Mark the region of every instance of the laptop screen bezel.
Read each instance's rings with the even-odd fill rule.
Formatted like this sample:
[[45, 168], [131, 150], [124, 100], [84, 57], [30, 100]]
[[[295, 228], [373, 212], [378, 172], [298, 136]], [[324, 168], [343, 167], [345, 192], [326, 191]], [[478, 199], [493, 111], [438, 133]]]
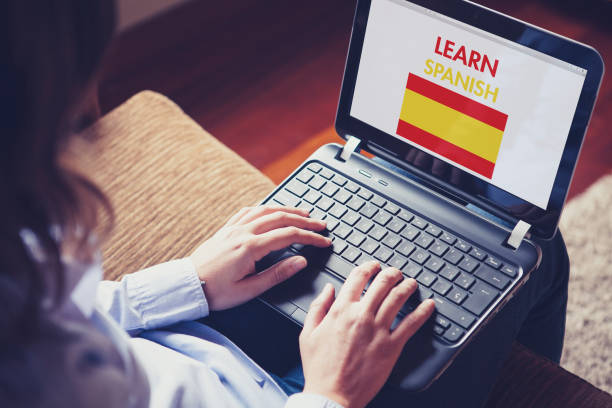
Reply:
[[[350, 134], [362, 140], [361, 148], [383, 157], [413, 174], [432, 187], [482, 207], [497, 216], [509, 222], [521, 219], [532, 225], [531, 234], [547, 240], [555, 234], [560, 216], [569, 188], [579, 153], [600, 86], [604, 68], [602, 58], [595, 49], [470, 2], [459, 0], [414, 0], [405, 2], [418, 5], [493, 34], [587, 70], [583, 87], [547, 206], [545, 210], [460, 169], [456, 168], [464, 182], [461, 188], [433, 175], [403, 159], [407, 150], [414, 147], [350, 115], [356, 80], [359, 67], [371, 0], [358, 0], [335, 123], [336, 130], [345, 140]], [[527, 44], [518, 41], [525, 37], [538, 39]], [[420, 154], [434, 158], [421, 150]], [[540, 44], [546, 44], [546, 49], [541, 48]]]

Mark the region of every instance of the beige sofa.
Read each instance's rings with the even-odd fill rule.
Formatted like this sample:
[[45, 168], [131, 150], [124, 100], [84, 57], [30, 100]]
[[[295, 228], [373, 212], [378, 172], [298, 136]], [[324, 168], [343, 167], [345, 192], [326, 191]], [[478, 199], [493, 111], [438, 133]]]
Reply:
[[[163, 261], [188, 255], [196, 246], [216, 231], [228, 217], [244, 206], [254, 205], [274, 188], [274, 184], [266, 177], [204, 130], [169, 100], [160, 94], [146, 91], [135, 96], [97, 122], [85, 135], [92, 145], [84, 161], [88, 167], [87, 171], [109, 197], [115, 210], [115, 226], [103, 245], [105, 275], [106, 279], [118, 279], [123, 275]], [[486, 406], [488, 407], [612, 407], [612, 397], [549, 361], [534, 354], [519, 344], [515, 344]]]

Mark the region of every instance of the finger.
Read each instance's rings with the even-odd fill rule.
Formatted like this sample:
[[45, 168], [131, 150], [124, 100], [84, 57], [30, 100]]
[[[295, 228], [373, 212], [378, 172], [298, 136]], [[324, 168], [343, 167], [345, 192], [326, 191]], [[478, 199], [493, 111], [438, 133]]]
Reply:
[[292, 226], [309, 230], [320, 231], [326, 228], [326, 222], [283, 211], [278, 211], [262, 216], [245, 225], [254, 234], [261, 234], [276, 229]]
[[428, 299], [423, 302], [412, 312], [405, 317], [391, 334], [393, 340], [398, 342], [403, 345], [407, 342], [426, 321], [432, 314], [435, 309], [435, 304], [433, 300]]
[[319, 325], [330, 309], [334, 301], [334, 287], [328, 282], [323, 289], [311, 304], [304, 322], [303, 332], [310, 332]]
[[306, 259], [301, 256], [293, 256], [273, 265], [260, 273], [245, 278], [238, 282], [237, 292], [244, 294], [247, 299], [251, 299], [261, 294], [272, 287], [284, 281], [294, 275], [308, 265]]
[[241, 218], [249, 211], [253, 209], [253, 207], [242, 207], [237, 213], [230, 217], [226, 223], [224, 224], [227, 226], [235, 225], [237, 221]]
[[242, 215], [241, 218], [236, 221], [236, 224], [243, 225], [263, 216], [276, 212], [283, 212], [290, 213], [307, 217], [309, 216], [309, 212], [306, 210], [293, 207], [280, 206], [266, 205], [260, 205], [262, 206], [253, 207]]
[[291, 226], [277, 229], [255, 236], [252, 240], [251, 249], [256, 261], [273, 251], [281, 249], [295, 243], [320, 247], [327, 247], [331, 245], [332, 240], [317, 233]]
[[380, 271], [380, 264], [376, 261], [371, 261], [360, 265], [352, 270], [339, 292], [338, 297], [339, 303], [358, 301], [367, 283], [374, 274]]
[[392, 323], [402, 307], [410, 297], [416, 290], [418, 286], [417, 282], [411, 278], [409, 279], [405, 279], [392, 289], [383, 301], [378, 311], [377, 317], [376, 319], [382, 323], [385, 327], [390, 327]]
[[401, 272], [395, 268], [387, 268], [377, 274], [372, 283], [367, 290], [361, 301], [366, 309], [370, 312], [376, 314], [380, 306], [389, 293], [402, 277]]

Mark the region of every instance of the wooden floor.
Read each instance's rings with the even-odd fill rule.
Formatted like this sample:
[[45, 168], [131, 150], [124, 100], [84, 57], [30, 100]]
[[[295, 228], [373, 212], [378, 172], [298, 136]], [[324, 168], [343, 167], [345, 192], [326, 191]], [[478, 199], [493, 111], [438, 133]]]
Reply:
[[[110, 53], [100, 86], [100, 98], [103, 111], [108, 111], [139, 90], [150, 89], [163, 93], [177, 103], [194, 119], [219, 139], [277, 182], [281, 180], [302, 160], [323, 143], [340, 140], [332, 129], [354, 10], [354, 0], [311, 0], [307, 2], [236, 0], [229, 2], [194, 0], [121, 34]], [[576, 6], [562, 6], [560, 1], [539, 1], [517, 0], [510, 2], [488, 0], [482, 3], [511, 15], [591, 45], [598, 49], [607, 63], [612, 64], [612, 23], [611, 3], [607, 0], [575, 1]], [[612, 139], [608, 130], [612, 111], [612, 80], [605, 78], [571, 189], [571, 196], [581, 192], [600, 176], [612, 169]]]

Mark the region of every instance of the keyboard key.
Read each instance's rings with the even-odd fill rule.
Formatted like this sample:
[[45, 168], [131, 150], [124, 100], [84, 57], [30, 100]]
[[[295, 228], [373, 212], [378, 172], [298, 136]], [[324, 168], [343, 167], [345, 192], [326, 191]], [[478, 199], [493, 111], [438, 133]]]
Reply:
[[312, 171], [312, 172], [317, 173], [322, 169], [322, 166], [320, 164], [316, 163], [310, 163], [307, 168]]
[[334, 199], [342, 204], [346, 204], [352, 197], [351, 193], [343, 189], [333, 196]]
[[302, 170], [298, 175], [296, 178], [302, 182], [307, 184], [314, 176], [314, 175], [311, 171], [307, 170]]
[[358, 232], [354, 231], [350, 236], [348, 239], [348, 242], [357, 247], [358, 247], [366, 240], [366, 236], [365, 235]]
[[353, 193], [357, 193], [360, 189], [360, 186], [353, 182], [349, 181], [346, 185], [345, 188], [351, 192]]
[[438, 240], [437, 239], [429, 249], [429, 251], [440, 257], [441, 257], [445, 254], [449, 247], [445, 244], [442, 242]]
[[498, 296], [498, 292], [493, 289], [489, 289], [485, 287], [481, 287], [475, 291], [473, 291], [465, 302], [464, 301], [463, 307], [478, 316], [482, 315], [482, 314], [491, 304]]
[[341, 240], [335, 239], [332, 244], [332, 251], [337, 254], [341, 254], [348, 246], [345, 242]]
[[340, 221], [332, 217], [327, 217], [326, 221], [327, 225], [327, 230], [331, 232], [332, 231], [337, 227]]
[[451, 281], [453, 281], [459, 273], [459, 270], [455, 267], [448, 265], [446, 265], [439, 273], [439, 275]]
[[444, 257], [444, 259], [451, 263], [455, 265], [463, 258], [463, 256], [461, 252], [454, 248], [453, 247]]
[[396, 218], [395, 218], [390, 222], [388, 223], [387, 228], [392, 231], [396, 233], [399, 233], [406, 225], [404, 222]]
[[463, 310], [456, 306], [449, 300], [438, 296], [434, 296], [434, 300], [436, 304], [436, 310], [443, 315], [452, 321], [458, 324], [462, 327], [466, 329], [470, 327], [474, 323], [475, 319], [471, 314]]
[[326, 168], [323, 168], [319, 174], [323, 177], [329, 180], [330, 179], [334, 176], [334, 173], [330, 170]]
[[434, 325], [433, 330], [433, 331], [436, 335], [441, 336], [444, 334], [445, 330], [443, 327], [436, 325]]
[[456, 278], [455, 283], [456, 285], [466, 290], [467, 290], [474, 284], [475, 280], [476, 279], [471, 276], [463, 272]]
[[374, 225], [374, 223], [366, 218], [362, 218], [355, 226], [357, 229], [365, 234], [367, 234]]
[[329, 211], [329, 210], [333, 205], [334, 204], [332, 200], [326, 197], [323, 197], [317, 202], [316, 207], [317, 207], [326, 212]]
[[427, 262], [426, 261], [425, 267], [430, 270], [437, 273], [445, 264], [441, 259], [432, 256]]
[[457, 326], [453, 325], [450, 329], [447, 330], [443, 336], [443, 338], [451, 342], [455, 342], [459, 339], [464, 335], [464, 330], [463, 330]]
[[475, 258], [481, 261], [484, 261], [487, 256], [487, 254], [483, 251], [475, 247], [473, 247], [469, 254]]
[[378, 213], [373, 219], [375, 222], [383, 226], [384, 226], [391, 220], [392, 216], [387, 213], [383, 211], [379, 211]]
[[414, 217], [414, 218], [411, 223], [420, 229], [423, 230], [426, 228], [427, 228], [428, 224], [426, 221], [419, 217]]
[[346, 239], [351, 232], [352, 231], [351, 227], [348, 226], [342, 223], [340, 223], [337, 228], [333, 231], [334, 235], [335, 235], [342, 239]]
[[506, 288], [510, 282], [510, 279], [499, 272], [483, 264], [475, 273], [477, 277], [492, 285], [498, 289], [502, 290]]
[[383, 208], [387, 211], [394, 215], [398, 214], [398, 213], [400, 210], [400, 208], [395, 204], [391, 202], [387, 202], [386, 206]]
[[351, 210], [348, 210], [342, 218], [342, 221], [346, 222], [349, 225], [354, 226], [360, 218], [359, 214]]
[[356, 263], [355, 262], [359, 257], [361, 255], [361, 251], [353, 247], [349, 247], [348, 249], [343, 252], [342, 257], [348, 261], [352, 263]]
[[401, 232], [400, 235], [410, 241], [412, 241], [418, 236], [419, 232], [419, 230], [415, 227], [411, 225], [407, 225]]
[[315, 208], [309, 213], [310, 218], [315, 219], [321, 220], [325, 219], [326, 215], [327, 214], [317, 208]]
[[334, 205], [332, 209], [328, 211], [329, 214], [339, 219], [343, 218], [342, 217], [347, 211], [346, 207], [345, 207], [341, 205]]
[[324, 267], [346, 279], [355, 266], [348, 262], [340, 256], [333, 254], [330, 255], [325, 262]]
[[379, 243], [369, 238], [367, 238], [365, 242], [360, 245], [360, 248], [364, 251], [370, 255], [371, 255], [377, 250], [380, 245]]
[[310, 190], [303, 198], [304, 200], [311, 204], [315, 204], [321, 197], [321, 194], [314, 190]]
[[417, 264], [413, 262], [409, 262], [408, 265], [404, 266], [402, 269], [403, 274], [409, 277], [410, 278], [416, 278], [418, 275], [422, 270], [422, 268]]
[[384, 207], [387, 202], [384, 198], [383, 198], [379, 196], [375, 195], [370, 199], [370, 203], [371, 202], [377, 206], [382, 208], [383, 207]]
[[378, 241], [380, 241], [386, 236], [387, 232], [383, 227], [376, 225], [369, 233], [369, 235], [373, 238]]
[[513, 278], [517, 276], [517, 272], [516, 268], [506, 265], [501, 268], [501, 270], [502, 272], [509, 276]]
[[349, 202], [348, 201], [347, 206], [355, 211], [359, 211], [365, 204], [365, 201], [359, 197], [353, 196]]
[[275, 200], [284, 206], [295, 207], [299, 204], [300, 200], [300, 199], [289, 193], [285, 191], [281, 191], [281, 192], [277, 194], [274, 196], [274, 200]]
[[393, 251], [386, 247], [382, 246], [378, 248], [378, 250], [374, 253], [374, 257], [381, 261], [381, 262], [385, 263], [390, 259], [393, 254]]
[[407, 259], [396, 253], [388, 263], [389, 266], [394, 267], [401, 270], [406, 264], [408, 261]]
[[408, 211], [404, 209], [401, 209], [398, 215], [401, 219], [407, 222], [410, 222], [414, 217], [414, 215]]
[[401, 238], [400, 237], [394, 234], [389, 234], [383, 239], [382, 243], [393, 249], [401, 242]]
[[325, 179], [319, 176], [316, 176], [310, 181], [309, 185], [312, 189], [313, 188], [317, 190], [320, 190], [326, 183]]
[[442, 234], [442, 230], [439, 228], [435, 226], [430, 224], [425, 230], [427, 232], [432, 235], [436, 237], [438, 237]]
[[455, 287], [450, 292], [446, 297], [450, 299], [457, 304], [461, 304], [467, 297], [468, 296], [467, 292]]
[[432, 298], [434, 294], [431, 290], [425, 287], [421, 286], [419, 286], [411, 298], [418, 303], [420, 303], [427, 299]]
[[502, 264], [499, 260], [493, 257], [489, 256], [485, 261], [485, 263], [495, 269], [499, 269]]
[[422, 285], [429, 287], [438, 277], [434, 274], [428, 271], [423, 271], [417, 278], [417, 282], [418, 282]]
[[414, 251], [415, 247], [413, 244], [407, 241], [403, 241], [394, 249], [401, 254], [407, 257]]
[[421, 265], [423, 265], [427, 260], [430, 256], [427, 252], [422, 249], [417, 249], [409, 258]]
[[443, 279], [438, 279], [433, 286], [432, 289], [436, 292], [443, 296], [452, 288], [452, 284], [449, 282]]
[[439, 314], [436, 314], [434, 318], [434, 320], [435, 324], [440, 326], [446, 329], [446, 328], [450, 327], [451, 324], [449, 320], [443, 316]]
[[426, 234], [420, 234], [414, 241], [414, 243], [426, 249], [431, 245], [434, 240], [434, 238]]
[[303, 209], [309, 212], [313, 209], [313, 205], [305, 201], [301, 201], [299, 205], [297, 205], [297, 208]]
[[378, 208], [373, 205], [369, 203], [368, 203], [360, 210], [360, 214], [368, 218], [372, 218], [378, 211]]
[[362, 198], [366, 200], [370, 200], [373, 196], [373, 192], [372, 194], [370, 191], [363, 189], [362, 189], [356, 194]]
[[339, 188], [333, 184], [329, 183], [327, 183], [320, 191], [324, 194], [330, 197], [332, 197], [338, 192]]
[[304, 184], [296, 180], [292, 180], [287, 184], [286, 189], [287, 190], [297, 196], [297, 197], [301, 197], [308, 191], [308, 187]]
[[455, 247], [461, 250], [462, 252], [467, 253], [472, 249], [471, 245], [463, 240], [460, 239], [456, 242]]
[[479, 266], [478, 262], [472, 258], [466, 256], [458, 264], [459, 268], [471, 273]]
[[340, 186], [344, 186], [348, 181], [346, 178], [336, 173], [332, 179], [332, 182]]
[[445, 242], [450, 245], [453, 245], [456, 241], [457, 240], [454, 236], [449, 233], [445, 232], [443, 232], [440, 238], [441, 239]]

